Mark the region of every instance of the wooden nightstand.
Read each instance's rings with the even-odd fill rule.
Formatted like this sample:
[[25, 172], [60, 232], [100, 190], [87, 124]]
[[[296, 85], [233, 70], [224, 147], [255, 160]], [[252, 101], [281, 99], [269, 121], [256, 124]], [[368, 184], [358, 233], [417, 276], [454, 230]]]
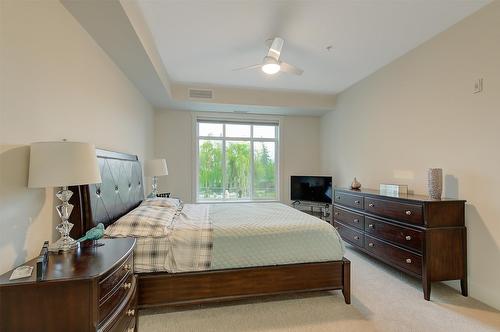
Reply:
[[[136, 241], [132, 238], [123, 238], [119, 239], [104, 239], [97, 241], [104, 246], [89, 247], [83, 246], [76, 250], [63, 254], [50, 253], [44, 280], [37, 283], [35, 268], [31, 277], [9, 281], [12, 270], [0, 276], [0, 331], [135, 331], [137, 318], [136, 307], [137, 302], [136, 279], [133, 273], [133, 251]], [[36, 266], [36, 258], [24, 265]]]

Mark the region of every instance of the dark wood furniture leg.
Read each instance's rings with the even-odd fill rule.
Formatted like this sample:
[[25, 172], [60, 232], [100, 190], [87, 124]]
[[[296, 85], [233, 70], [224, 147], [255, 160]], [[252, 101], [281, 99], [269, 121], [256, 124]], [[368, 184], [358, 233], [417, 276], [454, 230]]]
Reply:
[[460, 281], [461, 285], [461, 291], [462, 295], [467, 297], [468, 295], [468, 279], [467, 274], [468, 276], [467, 265], [467, 235], [466, 228], [464, 228], [463, 233], [463, 239], [462, 244], [463, 242], [463, 263], [464, 269], [463, 276]]
[[345, 303], [347, 304], [351, 304], [351, 298], [350, 293], [351, 289], [350, 284], [350, 261], [344, 258], [343, 259], [343, 285], [342, 292], [344, 296]]
[[423, 287], [423, 291], [425, 300], [430, 301], [431, 286], [431, 282], [428, 277], [424, 277], [422, 280]]

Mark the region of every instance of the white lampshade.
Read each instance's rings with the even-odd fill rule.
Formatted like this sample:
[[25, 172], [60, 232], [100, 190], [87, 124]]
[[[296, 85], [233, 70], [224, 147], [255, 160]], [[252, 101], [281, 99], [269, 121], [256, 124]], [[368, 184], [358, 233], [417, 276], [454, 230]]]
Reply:
[[168, 175], [168, 171], [167, 164], [165, 159], [154, 159], [152, 160], [148, 160], [145, 162], [145, 166], [144, 171], [146, 176], [161, 176]]
[[69, 186], [96, 183], [101, 183], [101, 178], [94, 145], [88, 143], [60, 141], [62, 142], [43, 142], [31, 144], [28, 187], [32, 188], [55, 187]]

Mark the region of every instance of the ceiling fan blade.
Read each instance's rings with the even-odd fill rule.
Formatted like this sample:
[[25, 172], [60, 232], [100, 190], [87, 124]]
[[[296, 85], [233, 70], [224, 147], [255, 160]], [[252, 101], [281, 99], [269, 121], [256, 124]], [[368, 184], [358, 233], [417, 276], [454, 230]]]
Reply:
[[262, 64], [257, 64], [253, 65], [242, 67], [236, 68], [231, 70], [234, 71], [245, 70], [250, 69], [254, 69], [262, 67]]
[[267, 56], [271, 57], [277, 60], [278, 62], [284, 42], [284, 40], [283, 39], [279, 37], [275, 37], [272, 42], [271, 46], [269, 49], [268, 54]]
[[302, 75], [304, 71], [301, 69], [297, 67], [292, 65], [285, 62], [280, 62], [280, 70], [284, 72], [296, 75]]

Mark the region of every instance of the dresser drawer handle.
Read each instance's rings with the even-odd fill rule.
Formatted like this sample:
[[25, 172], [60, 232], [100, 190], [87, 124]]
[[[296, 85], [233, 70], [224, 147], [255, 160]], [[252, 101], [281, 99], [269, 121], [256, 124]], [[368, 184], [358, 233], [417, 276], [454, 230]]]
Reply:
[[405, 213], [405, 214], [409, 216], [413, 214], [412, 213], [410, 210], [406, 210]]
[[358, 223], [359, 223], [359, 219], [353, 219], [353, 222]]
[[374, 207], [374, 205], [375, 204], [371, 203], [370, 202], [369, 207]]
[[356, 240], [359, 240], [359, 236], [354, 236], [355, 241]]
[[413, 261], [409, 258], [407, 258], [406, 261], [407, 264], [411, 264], [412, 262]]
[[374, 227], [374, 225], [373, 224], [369, 224], [368, 227], [373, 229]]
[[370, 246], [368, 247], [374, 247], [374, 244], [372, 243], [367, 244]]
[[341, 196], [338, 196], [336, 197], [338, 201], [339, 200], [341, 199]]
[[412, 238], [410, 235], [407, 235], [405, 238], [405, 240], [409, 241], [413, 239]]
[[135, 315], [135, 310], [133, 309], [129, 309], [128, 311], [127, 309], [126, 315], [130, 317]]
[[132, 284], [130, 283], [125, 283], [121, 286], [125, 289], [130, 289]]
[[131, 269], [131, 265], [129, 264], [125, 264], [123, 267], [124, 270], [126, 271], [130, 271]]

